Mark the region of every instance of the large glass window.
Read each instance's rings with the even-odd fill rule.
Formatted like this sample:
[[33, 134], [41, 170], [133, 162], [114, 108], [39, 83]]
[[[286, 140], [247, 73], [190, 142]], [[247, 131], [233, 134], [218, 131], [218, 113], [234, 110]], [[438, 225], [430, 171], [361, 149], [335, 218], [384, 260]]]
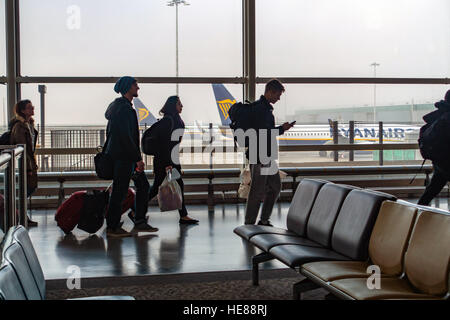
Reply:
[[[107, 121], [104, 116], [107, 107], [118, 95], [113, 90], [114, 84], [47, 84], [45, 119], [47, 126], [105, 126]], [[184, 106], [181, 116], [186, 124], [201, 123], [205, 125], [211, 122], [220, 124], [220, 116], [211, 84], [187, 84], [179, 86], [179, 95]], [[140, 84], [139, 99], [156, 118], [160, 118], [158, 113], [168, 97], [175, 94], [175, 84]], [[22, 98], [31, 100], [35, 106], [35, 117], [36, 123], [40, 123], [40, 98], [37, 84], [23, 84], [22, 89]], [[227, 84], [226, 87], [236, 100], [242, 101], [242, 85]]]
[[379, 77], [448, 77], [450, 73], [450, 1], [444, 0], [282, 0], [275, 1], [266, 0], [256, 1], [257, 72], [258, 76], [368, 77], [373, 77], [375, 73]]
[[7, 113], [7, 94], [6, 85], [0, 84], [0, 104], [1, 108], [0, 113], [0, 127], [3, 132], [3, 129], [6, 130], [8, 124]]
[[[280, 101], [274, 105], [274, 114], [278, 123], [296, 120], [298, 124], [327, 124], [329, 119], [341, 122], [347, 122], [351, 120], [370, 123], [374, 123], [374, 114], [376, 120], [388, 123], [423, 123], [422, 116], [434, 110], [434, 103], [443, 99], [446, 92], [450, 86], [440, 85], [397, 85], [343, 84], [285, 84], [286, 91], [281, 97]], [[260, 83], [257, 87], [258, 96], [264, 93], [264, 85]]]
[[[107, 76], [127, 74], [138, 76], [176, 76], [176, 6], [167, 6], [167, 1], [126, 0], [39, 0], [22, 0], [20, 4], [21, 16], [21, 35], [22, 75], [54, 76]], [[195, 0], [187, 6], [180, 4], [178, 8], [179, 33], [178, 38], [179, 50], [179, 76], [240, 76], [242, 72], [242, 6], [240, 0]]]

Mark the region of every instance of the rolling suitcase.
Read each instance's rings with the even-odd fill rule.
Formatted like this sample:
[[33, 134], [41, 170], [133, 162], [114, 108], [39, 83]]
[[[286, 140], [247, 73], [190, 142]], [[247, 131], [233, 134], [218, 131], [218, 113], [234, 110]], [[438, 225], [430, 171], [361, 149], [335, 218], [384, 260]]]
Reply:
[[[68, 235], [78, 224], [82, 216], [83, 210], [85, 207], [85, 200], [87, 196], [87, 191], [79, 191], [74, 193], [66, 200], [62, 204], [57, 210], [55, 217], [58, 226]], [[125, 199], [122, 204], [122, 213], [134, 208], [135, 193], [133, 189], [129, 188], [127, 195]], [[81, 227], [91, 230], [91, 228], [95, 228], [93, 225], [89, 226], [90, 223], [85, 220], [91, 221], [89, 217], [85, 215]], [[105, 210], [105, 215], [107, 211], [107, 201], [106, 203]], [[100, 214], [103, 209], [100, 208]], [[93, 222], [94, 221], [99, 221], [94, 218]]]

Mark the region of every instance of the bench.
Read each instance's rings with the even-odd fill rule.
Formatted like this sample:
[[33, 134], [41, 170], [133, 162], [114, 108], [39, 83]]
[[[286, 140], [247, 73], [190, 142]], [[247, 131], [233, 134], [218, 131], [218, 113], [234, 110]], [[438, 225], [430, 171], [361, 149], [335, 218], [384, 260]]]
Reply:
[[[0, 268], [0, 298], [4, 300], [45, 300], [45, 280], [43, 272], [27, 231], [23, 226], [16, 226], [10, 228], [3, 240], [2, 247], [2, 260]], [[82, 300], [134, 300], [134, 298], [129, 296], [100, 296], [79, 299]]]
[[289, 209], [287, 219], [287, 229], [264, 226], [244, 225], [234, 229], [234, 233], [264, 251], [252, 258], [253, 272], [253, 284], [258, 285], [258, 264], [275, 258], [294, 269], [308, 262], [328, 260], [363, 260], [367, 258], [367, 249], [370, 235], [378, 213], [382, 203], [387, 200], [396, 200], [396, 198], [390, 195], [369, 190], [363, 190], [355, 187], [336, 184], [321, 180], [303, 179], [297, 189]]
[[[450, 231], [450, 214], [441, 210], [412, 205], [404, 202], [395, 203], [385, 202], [382, 207], [371, 236], [369, 248], [369, 257], [368, 261], [335, 262], [331, 261], [308, 263], [301, 266], [300, 273], [306, 277], [297, 288], [299, 298], [301, 293], [315, 287], [321, 287], [326, 289], [336, 296], [344, 299], [357, 300], [404, 299], [448, 299], [450, 295], [449, 291]], [[368, 277], [372, 274], [366, 272], [369, 266], [377, 266], [380, 272], [379, 277], [379, 287], [373, 288], [368, 287]]]

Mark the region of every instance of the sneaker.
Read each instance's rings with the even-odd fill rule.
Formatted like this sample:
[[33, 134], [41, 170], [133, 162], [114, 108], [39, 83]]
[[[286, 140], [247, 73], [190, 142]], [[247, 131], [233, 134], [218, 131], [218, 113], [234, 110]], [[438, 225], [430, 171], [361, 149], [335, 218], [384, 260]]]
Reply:
[[28, 227], [37, 227], [38, 225], [38, 223], [34, 221], [32, 221], [32, 220], [28, 218], [28, 219], [27, 223]]
[[273, 226], [270, 222], [270, 221], [263, 222], [261, 219], [258, 223], [258, 225], [267, 226], [273, 227]]
[[153, 227], [147, 223], [141, 223], [136, 225], [135, 224], [133, 231], [138, 232], [157, 232], [159, 229], [155, 227]]
[[107, 228], [107, 232], [106, 232], [108, 237], [114, 237], [118, 238], [125, 237], [130, 237], [133, 235], [129, 232], [120, 227], [115, 229]]
[[195, 224], [199, 223], [199, 220], [191, 218], [189, 219], [181, 219], [180, 217], [179, 222], [181, 224]]

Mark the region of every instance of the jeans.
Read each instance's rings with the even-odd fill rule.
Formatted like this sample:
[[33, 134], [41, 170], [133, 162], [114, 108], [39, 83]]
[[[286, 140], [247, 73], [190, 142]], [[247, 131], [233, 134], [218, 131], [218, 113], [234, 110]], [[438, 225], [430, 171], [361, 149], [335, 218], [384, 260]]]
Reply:
[[[162, 184], [166, 176], [166, 171], [164, 166], [159, 165], [156, 160], [156, 162], [154, 162], [154, 176], [155, 174], [154, 182], [149, 192], [149, 200], [153, 199], [158, 193], [160, 185]], [[182, 207], [179, 211], [179, 213], [180, 217], [184, 217], [188, 215], [188, 214], [187, 210], [185, 206], [184, 191], [184, 184], [182, 179], [180, 176], [180, 178], [176, 180], [180, 187], [182, 192]], [[179, 165], [174, 165], [173, 168], [176, 168], [180, 173], [181, 175], [181, 166]]]
[[261, 200], [263, 200], [263, 205], [260, 220], [268, 221], [271, 215], [273, 207], [278, 197], [281, 190], [281, 179], [278, 171], [273, 175], [262, 175], [261, 172], [262, 164], [250, 164], [251, 179], [252, 179], [245, 212], [245, 224], [255, 224], [258, 214]]
[[427, 186], [423, 194], [420, 198], [418, 202], [419, 205], [424, 205], [428, 206], [431, 202], [432, 199], [438, 195], [445, 185], [450, 179], [448, 174], [444, 171], [434, 164], [434, 172], [431, 181]]
[[109, 201], [108, 211], [106, 218], [108, 228], [115, 229], [119, 226], [122, 213], [122, 204], [127, 195], [130, 181], [130, 179], [133, 179], [136, 189], [136, 194], [134, 207], [135, 215], [135, 224], [146, 223], [146, 215], [148, 207], [148, 192], [150, 187], [144, 172], [134, 172], [136, 166], [135, 162], [126, 160], [114, 160], [114, 170], [112, 190]]

